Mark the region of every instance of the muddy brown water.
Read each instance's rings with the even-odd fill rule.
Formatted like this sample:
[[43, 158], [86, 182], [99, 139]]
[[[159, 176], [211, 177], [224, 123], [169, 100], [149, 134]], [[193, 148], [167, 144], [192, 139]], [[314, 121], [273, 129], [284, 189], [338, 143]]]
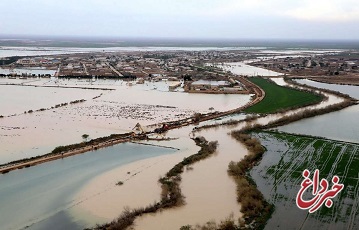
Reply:
[[[59, 84], [63, 86], [92, 87], [106, 87], [116, 89], [111, 91], [53, 88], [48, 88], [17, 86], [0, 86], [8, 92], [7, 97], [0, 97], [0, 107], [4, 107], [6, 114], [16, 112], [18, 115], [0, 119], [0, 140], [2, 144], [0, 155], [0, 164], [44, 154], [50, 152], [57, 146], [82, 142], [82, 134], [88, 134], [90, 138], [96, 138], [116, 133], [123, 133], [131, 131], [138, 122], [143, 126], [166, 121], [177, 120], [191, 116], [196, 112], [207, 113], [211, 107], [218, 111], [225, 111], [237, 108], [247, 103], [250, 99], [250, 95], [215, 95], [193, 94], [168, 91], [168, 82], [147, 82], [141, 85], [127, 86], [125, 82], [108, 80], [95, 82], [71, 80], [62, 80]], [[29, 114], [18, 114], [31, 109], [47, 108], [60, 103], [67, 102], [83, 98], [88, 100], [86, 102]], [[55, 83], [45, 79], [28, 84], [40, 86], [44, 85], [54, 85]], [[100, 95], [102, 96], [93, 100], [92, 98]], [[34, 103], [30, 109], [28, 105]], [[12, 106], [14, 101], [17, 107]], [[30, 94], [34, 96], [24, 96]]]

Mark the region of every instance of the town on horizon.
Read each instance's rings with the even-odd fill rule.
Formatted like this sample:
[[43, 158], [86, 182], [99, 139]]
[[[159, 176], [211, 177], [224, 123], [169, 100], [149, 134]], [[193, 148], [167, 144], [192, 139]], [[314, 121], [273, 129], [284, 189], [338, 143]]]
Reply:
[[299, 1], [277, 0], [70, 0], [6, 0], [0, 2], [0, 142], [0, 229], [59, 230], [108, 230], [223, 230], [322, 229], [359, 230], [359, 29], [359, 0], [303, 0]]

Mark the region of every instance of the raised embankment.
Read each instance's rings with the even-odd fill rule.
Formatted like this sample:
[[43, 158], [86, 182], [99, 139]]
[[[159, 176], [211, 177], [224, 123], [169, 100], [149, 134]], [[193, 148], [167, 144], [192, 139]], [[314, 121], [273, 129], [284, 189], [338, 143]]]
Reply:
[[[141, 134], [137, 134], [133, 132], [122, 134], [113, 134], [107, 137], [103, 137], [91, 140], [92, 141], [65, 146], [61, 146], [56, 148], [50, 153], [43, 155], [11, 162], [6, 164], [0, 165], [0, 173], [4, 174], [17, 169], [27, 168], [29, 167], [67, 157], [110, 146], [130, 141], [141, 140], [147, 139], [147, 134], [153, 133], [152, 131]], [[264, 99], [264, 91], [254, 84], [249, 81], [245, 80], [247, 85], [255, 95], [255, 98], [250, 102], [243, 106], [229, 111], [204, 114], [196, 114], [193, 116], [185, 119], [174, 121], [161, 123], [152, 125], [153, 126], [161, 126], [162, 124], [166, 124], [169, 130], [179, 128], [200, 122], [201, 122], [240, 112]]]

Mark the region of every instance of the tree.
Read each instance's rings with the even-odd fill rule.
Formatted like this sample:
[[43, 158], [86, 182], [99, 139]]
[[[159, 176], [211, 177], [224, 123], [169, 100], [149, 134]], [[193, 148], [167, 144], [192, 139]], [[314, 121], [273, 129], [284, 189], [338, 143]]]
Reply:
[[83, 134], [82, 137], [84, 141], [85, 142], [86, 142], [89, 136], [88, 134]]

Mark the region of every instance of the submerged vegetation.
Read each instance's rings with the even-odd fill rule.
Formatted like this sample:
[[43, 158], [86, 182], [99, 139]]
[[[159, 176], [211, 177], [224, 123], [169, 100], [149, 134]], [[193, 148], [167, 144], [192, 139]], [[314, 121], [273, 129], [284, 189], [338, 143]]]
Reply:
[[[276, 211], [268, 222], [267, 229], [276, 228], [285, 229], [287, 224], [286, 219], [291, 218], [295, 215], [297, 220], [292, 223], [292, 228], [317, 229], [357, 229], [359, 221], [358, 201], [357, 196], [359, 193], [359, 182], [357, 169], [359, 165], [359, 144], [332, 140], [317, 137], [265, 131], [252, 134], [261, 140], [262, 144], [268, 149], [259, 165], [254, 167], [251, 172], [260, 190], [263, 191], [265, 198], [275, 205]], [[332, 177], [336, 174], [340, 179], [340, 183], [343, 183], [345, 187], [333, 200], [333, 206], [330, 208], [322, 207], [317, 211], [315, 215], [306, 215], [309, 213], [295, 207], [295, 199], [303, 179], [302, 172], [306, 169], [313, 173], [316, 168], [320, 171], [320, 178], [325, 178], [331, 185]]]
[[280, 86], [266, 79], [261, 78], [257, 77], [252, 77], [254, 78], [249, 78], [250, 81], [257, 85], [265, 91], [265, 96], [263, 100], [257, 104], [250, 107], [245, 110], [246, 112], [255, 113], [273, 113], [279, 111], [287, 110], [314, 104], [319, 103], [323, 98], [323, 96], [315, 93], [297, 89], [290, 88], [288, 87]]
[[132, 225], [137, 217], [146, 214], [150, 213], [154, 213], [162, 209], [174, 207], [182, 205], [185, 203], [183, 195], [180, 188], [181, 174], [187, 166], [204, 159], [212, 155], [216, 151], [218, 143], [217, 141], [210, 142], [206, 141], [203, 137], [198, 137], [194, 139], [197, 145], [201, 147], [197, 154], [192, 155], [188, 157], [184, 158], [184, 160], [177, 164], [171, 169], [167, 172], [165, 176], [159, 179], [162, 188], [161, 199], [159, 202], [155, 202], [151, 204], [146, 207], [138, 208], [132, 210], [126, 209], [124, 211], [117, 219], [109, 223], [101, 225], [97, 225], [94, 229], [125, 229]]
[[179, 229], [182, 230], [238, 230], [238, 226], [237, 226], [233, 217], [232, 215], [225, 220], [220, 222], [219, 224], [214, 221], [210, 221], [203, 225], [199, 225], [193, 226], [189, 225], [183, 226]]
[[[274, 204], [277, 205], [272, 199], [276, 199], [278, 194], [274, 194], [271, 200], [260, 192], [249, 173], [254, 166], [260, 162], [264, 152], [265, 151], [259, 140], [243, 133], [245, 131], [262, 130], [268, 128], [272, 128], [290, 123], [298, 120], [323, 114], [342, 109], [357, 103], [357, 101], [349, 96], [341, 93], [328, 90], [323, 90], [324, 92], [331, 93], [344, 98], [343, 102], [328, 106], [322, 109], [310, 110], [304, 110], [291, 115], [285, 116], [266, 125], [262, 125], [254, 123], [249, 123], [240, 131], [233, 131], [231, 135], [246, 146], [250, 153], [239, 162], [231, 162], [228, 171], [230, 175], [235, 177], [235, 181], [237, 185], [237, 199], [241, 204], [241, 212], [244, 214], [242, 219], [239, 219], [238, 224], [232, 219], [226, 220], [219, 225], [213, 222], [209, 222], [205, 225], [201, 226], [184, 226], [180, 229], [196, 230], [207, 229], [205, 230], [220, 229], [263, 229], [274, 211]], [[224, 124], [229, 125], [236, 125], [242, 121], [231, 121], [224, 123], [204, 126], [204, 128], [216, 127]], [[353, 213], [353, 208], [350, 213], [348, 207], [347, 213], [351, 215], [353, 221], [357, 211]], [[253, 121], [261, 116], [257, 117], [248, 117], [245, 121]], [[229, 223], [230, 227], [226, 228], [222, 228], [222, 223]], [[354, 182], [355, 189], [358, 189], [359, 182]], [[349, 150], [358, 152], [358, 146]], [[327, 144], [317, 146], [322, 150]], [[299, 142], [298, 145], [302, 147], [307, 145]], [[301, 174], [297, 172], [292, 172], [299, 177]], [[277, 170], [274, 164], [272, 173]], [[308, 87], [314, 90], [318, 90], [313, 87]], [[345, 148], [338, 151], [342, 153]], [[357, 190], [352, 193], [359, 194]], [[263, 178], [269, 178], [266, 174]], [[276, 174], [273, 178], [279, 178]], [[348, 225], [354, 226], [353, 222]], [[283, 195], [278, 195], [283, 197], [288, 198]], [[352, 175], [353, 178], [358, 175]], [[275, 224], [271, 227], [277, 227]], [[346, 167], [344, 170], [349, 171]], [[277, 192], [279, 190], [273, 189]], [[285, 228], [284, 224], [282, 227]]]

